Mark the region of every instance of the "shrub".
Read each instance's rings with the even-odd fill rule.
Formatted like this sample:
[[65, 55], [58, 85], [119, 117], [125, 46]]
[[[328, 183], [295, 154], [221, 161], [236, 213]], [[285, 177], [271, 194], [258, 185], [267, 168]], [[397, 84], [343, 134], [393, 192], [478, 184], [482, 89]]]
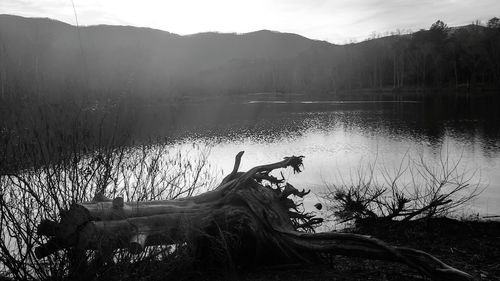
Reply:
[[414, 158], [407, 153], [402, 159], [398, 167], [391, 171], [387, 167], [382, 167], [376, 176], [375, 164], [369, 165], [367, 169], [359, 168], [356, 179], [340, 185], [327, 185], [328, 191], [322, 195], [328, 203], [328, 209], [341, 223], [354, 222], [367, 218], [389, 220], [405, 221], [450, 215], [454, 211], [462, 207], [480, 194], [483, 188], [480, 180], [474, 182], [478, 175], [478, 170], [472, 171], [461, 167], [462, 155], [455, 161], [451, 160], [448, 153], [440, 155], [440, 160], [433, 162], [428, 160], [421, 154]]
[[[171, 146], [161, 143], [146, 145], [124, 145], [123, 138], [116, 136], [125, 132], [116, 127], [118, 117], [106, 114], [86, 115], [70, 106], [58, 117], [51, 113], [54, 109], [50, 106], [41, 106], [38, 113], [10, 115], [10, 121], [3, 120], [2, 144], [0, 154], [4, 161], [0, 171], [0, 275], [17, 280], [54, 280], [67, 278], [69, 270], [70, 253], [64, 250], [42, 260], [36, 259], [34, 251], [35, 246], [45, 243], [46, 239], [37, 235], [37, 227], [41, 220], [46, 219], [57, 221], [60, 213], [76, 202], [90, 201], [96, 196], [105, 196], [111, 198], [121, 196], [128, 201], [171, 199], [193, 195], [204, 189], [210, 189], [215, 182], [214, 174], [207, 160], [208, 152], [196, 146], [181, 150], [173, 150]], [[182, 244], [149, 248], [139, 255], [133, 255], [124, 250], [115, 251], [112, 256], [112, 264], [140, 264], [144, 261], [158, 261], [181, 255], [188, 250]], [[99, 257], [89, 251], [87, 255], [89, 260], [98, 261]], [[31, 132], [22, 132], [28, 125]]]

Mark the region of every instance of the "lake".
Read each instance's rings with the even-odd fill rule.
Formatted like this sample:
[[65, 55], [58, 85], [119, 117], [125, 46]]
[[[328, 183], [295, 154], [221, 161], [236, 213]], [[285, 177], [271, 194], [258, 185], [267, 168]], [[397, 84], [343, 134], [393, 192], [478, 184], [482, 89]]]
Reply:
[[[137, 121], [133, 135], [145, 137], [165, 137], [173, 149], [189, 149], [193, 144], [210, 150], [210, 163], [226, 174], [231, 171], [235, 156], [240, 150], [245, 152], [240, 170], [246, 170], [256, 165], [278, 161], [283, 157], [293, 155], [304, 155], [305, 172], [295, 175], [290, 171], [284, 172], [290, 183], [299, 188], [311, 189], [313, 194], [305, 200], [306, 209], [312, 209], [312, 205], [321, 200], [320, 195], [327, 190], [325, 186], [336, 185], [356, 180], [359, 171], [367, 172], [373, 165], [375, 178], [383, 182], [384, 171], [391, 173], [400, 166], [403, 160], [416, 160], [422, 157], [429, 163], [438, 164], [445, 159], [452, 163], [459, 162], [459, 171], [467, 171], [471, 178], [471, 183], [480, 181], [486, 188], [460, 215], [500, 215], [500, 120], [499, 105], [497, 101], [481, 101], [383, 102], [363, 102], [309, 101], [295, 102], [274, 100], [164, 106], [160, 105], [148, 106], [146, 116]], [[410, 179], [406, 176], [402, 180], [411, 185]]]

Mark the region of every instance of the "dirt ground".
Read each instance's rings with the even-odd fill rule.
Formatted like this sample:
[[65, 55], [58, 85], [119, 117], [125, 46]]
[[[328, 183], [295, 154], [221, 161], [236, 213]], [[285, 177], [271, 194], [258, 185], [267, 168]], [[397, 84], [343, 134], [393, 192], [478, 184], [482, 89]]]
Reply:
[[[461, 221], [444, 218], [423, 221], [403, 223], [396, 222], [366, 221], [359, 223], [357, 228], [348, 231], [372, 236], [380, 239], [391, 245], [410, 247], [428, 252], [450, 265], [474, 276], [476, 280], [500, 280], [500, 222], [468, 221]], [[167, 268], [165, 263], [138, 265], [125, 268], [114, 267], [96, 278], [102, 280], [203, 280], [211, 281], [220, 280], [263, 281], [273, 280], [278, 281], [302, 280], [306, 281], [321, 280], [345, 280], [349, 281], [360, 280], [429, 280], [405, 265], [391, 262], [370, 260], [331, 255], [325, 258], [326, 263], [311, 265], [291, 264], [275, 266], [263, 266], [246, 270], [240, 269], [223, 268], [201, 269], [188, 264], [183, 260], [179, 263], [169, 264]]]
[[[472, 275], [478, 280], [500, 280], [500, 222], [470, 221], [461, 221], [445, 218], [424, 221], [403, 223], [366, 221], [351, 231], [376, 237], [392, 245], [406, 246], [425, 251], [439, 258], [449, 264]], [[199, 276], [191, 276], [194, 280], [199, 279], [214, 280], [218, 279], [255, 281], [278, 280], [406, 280], [428, 280], [412, 269], [400, 264], [382, 261], [373, 261], [362, 259], [337, 256], [332, 256], [327, 264], [305, 266], [301, 265], [287, 265], [275, 267], [264, 267], [257, 270], [233, 272], [221, 277], [216, 273]]]

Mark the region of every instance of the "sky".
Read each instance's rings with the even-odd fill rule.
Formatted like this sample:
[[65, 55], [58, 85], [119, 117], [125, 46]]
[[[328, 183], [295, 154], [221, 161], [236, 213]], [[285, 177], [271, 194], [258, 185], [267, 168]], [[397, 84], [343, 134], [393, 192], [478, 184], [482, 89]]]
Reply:
[[211, 31], [244, 33], [264, 29], [294, 33], [313, 39], [323, 40], [338, 44], [361, 41], [379, 34], [383, 35], [398, 31], [405, 32], [429, 28], [431, 24], [439, 19], [452, 26], [469, 24], [478, 20], [484, 22], [495, 16], [500, 18], [500, 0], [244, 0], [72, 0], [22, 0], [0, 0], [0, 14], [10, 14], [28, 17], [47, 17], [75, 25], [77, 17], [80, 25], [110, 24], [115, 25], [128, 25], [153, 28], [183, 35]]

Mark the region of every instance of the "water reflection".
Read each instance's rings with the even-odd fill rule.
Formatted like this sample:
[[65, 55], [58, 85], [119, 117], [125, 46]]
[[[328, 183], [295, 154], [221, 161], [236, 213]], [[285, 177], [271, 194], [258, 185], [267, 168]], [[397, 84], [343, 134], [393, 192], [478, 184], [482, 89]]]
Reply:
[[[377, 159], [377, 163], [390, 169], [398, 165], [405, 154], [421, 155], [432, 160], [438, 160], [444, 153], [455, 159], [461, 158], [462, 169], [480, 169], [482, 181], [489, 183], [489, 187], [474, 204], [473, 210], [483, 214], [500, 214], [500, 138], [498, 104], [424, 103], [336, 103], [332, 102], [310, 103], [266, 102], [190, 105], [181, 105], [173, 107], [157, 106], [148, 109], [149, 115], [138, 123], [136, 137], [156, 135], [167, 138], [169, 143], [176, 147], [187, 147], [194, 143], [211, 148], [211, 162], [227, 172], [232, 168], [233, 158], [239, 150], [246, 150], [242, 166], [243, 170], [259, 164], [276, 161], [287, 155], [305, 155], [306, 170], [300, 176], [289, 174], [291, 182], [300, 187], [312, 188], [315, 193], [322, 193], [325, 182], [337, 182], [342, 175], [349, 175], [361, 165], [372, 163]], [[311, 206], [318, 200], [313, 196], [308, 199], [307, 206]]]

